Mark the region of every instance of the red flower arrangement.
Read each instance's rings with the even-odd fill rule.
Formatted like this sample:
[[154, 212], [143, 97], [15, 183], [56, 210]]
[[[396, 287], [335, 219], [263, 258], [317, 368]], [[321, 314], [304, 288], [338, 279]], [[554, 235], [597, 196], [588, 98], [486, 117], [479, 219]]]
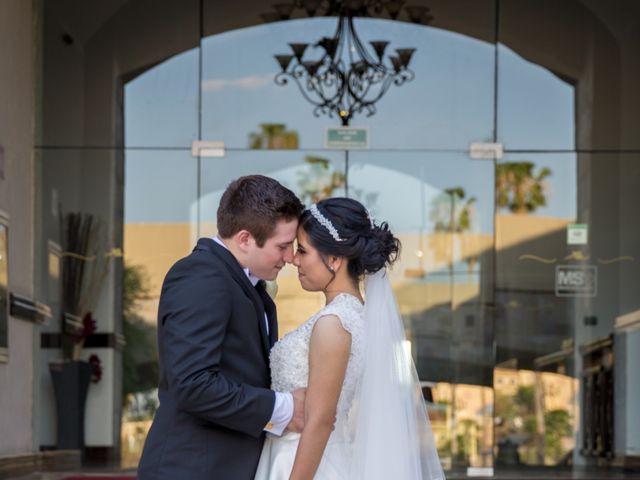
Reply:
[[97, 383], [101, 380], [102, 374], [102, 370], [101, 361], [96, 354], [92, 354], [89, 359], [89, 363], [91, 366], [92, 371], [91, 375], [91, 379], [92, 383]]
[[87, 312], [82, 321], [82, 327], [77, 330], [71, 335], [75, 344], [84, 343], [85, 339], [96, 331], [96, 320], [92, 316], [92, 312]]
[[[83, 348], [85, 340], [97, 330], [96, 321], [93, 317], [91, 312], [87, 312], [82, 320], [82, 326], [78, 328], [72, 333], [70, 335], [74, 345], [74, 350], [76, 350], [75, 357], [79, 358], [80, 349]], [[89, 358], [88, 362], [91, 367], [91, 383], [98, 383], [101, 379], [103, 371], [100, 358], [96, 354], [92, 354]]]

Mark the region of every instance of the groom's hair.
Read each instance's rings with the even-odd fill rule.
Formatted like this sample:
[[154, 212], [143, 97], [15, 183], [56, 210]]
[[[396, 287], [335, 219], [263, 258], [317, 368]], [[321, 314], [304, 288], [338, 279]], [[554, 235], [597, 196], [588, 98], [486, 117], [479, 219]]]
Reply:
[[242, 229], [249, 231], [255, 239], [258, 246], [262, 247], [266, 241], [273, 233], [279, 220], [291, 221], [300, 217], [304, 207], [296, 195], [277, 181], [271, 178], [260, 175], [251, 175], [241, 177], [231, 182], [223, 194], [217, 212], [217, 224], [218, 232], [221, 238], [230, 238]]

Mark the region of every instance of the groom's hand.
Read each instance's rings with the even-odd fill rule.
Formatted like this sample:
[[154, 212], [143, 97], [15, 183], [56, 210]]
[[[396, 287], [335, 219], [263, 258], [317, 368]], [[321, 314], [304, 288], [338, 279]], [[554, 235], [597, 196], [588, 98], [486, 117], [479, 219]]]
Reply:
[[304, 408], [306, 393], [306, 388], [301, 388], [293, 391], [292, 394], [294, 405], [294, 410], [292, 418], [290, 422], [287, 426], [287, 430], [299, 433], [303, 430], [304, 426], [304, 422], [305, 416]]

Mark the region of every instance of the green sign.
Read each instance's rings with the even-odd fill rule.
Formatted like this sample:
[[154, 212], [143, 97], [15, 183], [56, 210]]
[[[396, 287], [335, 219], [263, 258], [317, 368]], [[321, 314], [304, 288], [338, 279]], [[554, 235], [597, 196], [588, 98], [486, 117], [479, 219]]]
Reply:
[[567, 245], [586, 245], [588, 242], [588, 224], [568, 224], [567, 227]]
[[325, 144], [325, 148], [346, 149], [368, 149], [368, 129], [365, 127], [332, 127], [326, 129]]

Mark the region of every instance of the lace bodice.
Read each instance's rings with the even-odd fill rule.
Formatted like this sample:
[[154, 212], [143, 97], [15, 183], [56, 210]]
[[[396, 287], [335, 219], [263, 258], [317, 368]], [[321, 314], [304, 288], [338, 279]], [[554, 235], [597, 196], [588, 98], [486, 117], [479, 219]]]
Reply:
[[312, 331], [316, 321], [323, 316], [334, 315], [339, 318], [343, 326], [351, 335], [351, 351], [341, 393], [337, 407], [337, 420], [341, 420], [347, 416], [353, 400], [358, 380], [362, 371], [364, 351], [363, 339], [364, 317], [364, 307], [357, 298], [349, 294], [342, 293], [335, 297], [333, 301], [320, 310], [295, 330], [287, 334], [273, 346], [270, 355], [272, 382], [271, 388], [276, 391], [287, 392], [308, 386], [309, 362], [309, 344]]

